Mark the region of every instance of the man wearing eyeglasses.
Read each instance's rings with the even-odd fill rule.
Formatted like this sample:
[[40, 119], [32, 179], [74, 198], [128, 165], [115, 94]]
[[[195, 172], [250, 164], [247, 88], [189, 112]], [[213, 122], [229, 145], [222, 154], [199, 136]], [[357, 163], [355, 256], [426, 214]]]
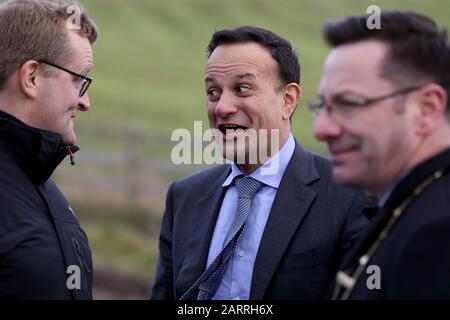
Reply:
[[[77, 151], [74, 120], [78, 113], [88, 111], [90, 106], [87, 90], [93, 80], [87, 76], [93, 64], [92, 44], [97, 38], [96, 27], [79, 5], [75, 11], [69, 6], [41, 0], [10, 0], [0, 5], [0, 299], [92, 299], [92, 260], [87, 238], [68, 203], [57, 187], [49, 178], [58, 164], [68, 155], [73, 163], [73, 153]], [[80, 15], [74, 18], [73, 12]], [[72, 21], [79, 21], [77, 26]]]
[[381, 17], [381, 29], [367, 29], [365, 16], [352, 17], [326, 25], [325, 38], [333, 48], [325, 63], [323, 75], [319, 88], [319, 101], [310, 105], [315, 116], [314, 133], [317, 138], [327, 142], [334, 168], [333, 175], [336, 181], [345, 185], [362, 187], [378, 198], [378, 210], [374, 216], [371, 225], [349, 253], [336, 277], [336, 285], [333, 295], [335, 299], [450, 299], [450, 293], [450, 114], [449, 103], [450, 81], [450, 44], [445, 32], [441, 32], [432, 20], [423, 15], [399, 12], [382, 12]]

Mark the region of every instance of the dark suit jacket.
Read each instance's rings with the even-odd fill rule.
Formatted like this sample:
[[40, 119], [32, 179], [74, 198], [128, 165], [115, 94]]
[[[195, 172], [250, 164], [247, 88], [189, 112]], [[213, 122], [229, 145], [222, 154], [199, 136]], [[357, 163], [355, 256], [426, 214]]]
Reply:
[[396, 207], [413, 192], [414, 188], [439, 168], [446, 168], [446, 173], [438, 180], [434, 182], [421, 193], [404, 211], [366, 266], [377, 265], [380, 269], [381, 289], [368, 289], [367, 280], [372, 283], [373, 271], [364, 270], [349, 298], [354, 299], [450, 299], [450, 175], [449, 171], [450, 163], [450, 148], [439, 155], [419, 165], [398, 184], [393, 191], [388, 201], [380, 211], [376, 213], [370, 225], [363, 235], [349, 252], [343, 263], [344, 270], [357, 262], [360, 256], [364, 254], [383, 228]]
[[[250, 299], [320, 299], [325, 298], [338, 268], [341, 257], [367, 221], [362, 212], [362, 208], [366, 203], [366, 199], [360, 191], [337, 186], [332, 181], [330, 160], [308, 152], [298, 144], [284, 174], [274, 201], [262, 238], [254, 265], [250, 295]], [[151, 295], [151, 299], [179, 299], [188, 289], [205, 269], [209, 248], [218, 214], [226, 191], [222, 184], [230, 172], [230, 165], [220, 165], [203, 171], [173, 183], [168, 192], [160, 237], [160, 254], [155, 281]]]

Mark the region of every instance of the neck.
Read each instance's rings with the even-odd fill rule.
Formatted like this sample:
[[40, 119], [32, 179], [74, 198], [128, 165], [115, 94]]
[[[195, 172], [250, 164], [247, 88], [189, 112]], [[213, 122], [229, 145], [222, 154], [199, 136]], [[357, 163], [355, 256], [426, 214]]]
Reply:
[[369, 194], [376, 196], [379, 200], [389, 188], [404, 175], [422, 163], [432, 158], [450, 147], [450, 125], [446, 123], [441, 126], [439, 130], [436, 130], [431, 134], [421, 140], [414, 149], [413, 149], [408, 153], [403, 155], [401, 161], [395, 174], [381, 184], [376, 186], [368, 187]]
[[23, 122], [29, 124], [29, 119], [28, 112], [31, 108], [27, 105], [27, 101], [19, 102], [19, 97], [14, 93], [3, 89], [0, 93], [0, 110], [9, 114], [13, 116]]
[[277, 154], [284, 146], [286, 144], [289, 137], [290, 131], [288, 132], [284, 136], [280, 136], [279, 141], [278, 147], [272, 148], [272, 146], [270, 142], [270, 138], [268, 139], [267, 150], [266, 154], [270, 155], [264, 158], [266, 159], [261, 159], [261, 154], [258, 154], [258, 158], [257, 156], [258, 162], [255, 164], [237, 164], [239, 168], [245, 175], [249, 175], [255, 171], [264, 164], [271, 160], [275, 154]]

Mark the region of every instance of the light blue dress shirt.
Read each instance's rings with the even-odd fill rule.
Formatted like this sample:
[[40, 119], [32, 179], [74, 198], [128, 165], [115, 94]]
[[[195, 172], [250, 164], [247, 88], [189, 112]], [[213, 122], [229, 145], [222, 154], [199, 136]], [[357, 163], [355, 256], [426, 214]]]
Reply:
[[[277, 154], [262, 166], [249, 175], [251, 177], [264, 183], [264, 186], [257, 192], [252, 201], [252, 206], [244, 227], [243, 232], [237, 244], [232, 258], [223, 277], [221, 284], [213, 299], [218, 300], [243, 299], [247, 300], [249, 299], [253, 268], [259, 246], [272, 205], [278, 188], [286, 168], [295, 150], [295, 141], [292, 135], [290, 134], [287, 141]], [[232, 223], [237, 207], [237, 201], [238, 193], [233, 181], [236, 176], [243, 174], [237, 165], [233, 163], [231, 165], [231, 172], [223, 184], [222, 187], [229, 187], [224, 198], [215, 227], [208, 255], [207, 265], [209, 266], [220, 252], [226, 235]], [[274, 165], [273, 161], [278, 161], [278, 169], [271, 175], [263, 174], [270, 171], [267, 168]]]

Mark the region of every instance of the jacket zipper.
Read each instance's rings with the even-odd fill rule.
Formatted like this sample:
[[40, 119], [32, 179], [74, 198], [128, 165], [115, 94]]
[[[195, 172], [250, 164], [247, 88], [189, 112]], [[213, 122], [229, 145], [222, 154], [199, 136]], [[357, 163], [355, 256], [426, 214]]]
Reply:
[[78, 242], [74, 237], [72, 241], [76, 252], [80, 263], [84, 266], [84, 270], [85, 270], [83, 278], [86, 278], [82, 281], [84, 285], [85, 286], [82, 291], [85, 295], [86, 294], [88, 287], [88, 274], [92, 273], [91, 272], [91, 270], [84, 257], [81, 247]]

